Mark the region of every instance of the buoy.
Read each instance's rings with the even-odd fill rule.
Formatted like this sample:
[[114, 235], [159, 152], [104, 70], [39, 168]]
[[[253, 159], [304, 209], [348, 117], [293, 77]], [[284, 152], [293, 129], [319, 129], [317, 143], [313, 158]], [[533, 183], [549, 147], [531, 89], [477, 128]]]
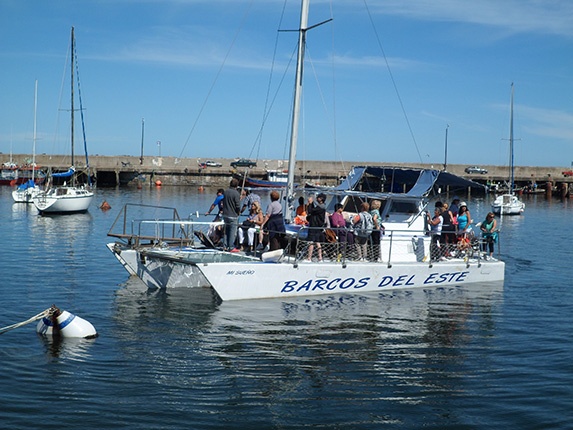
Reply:
[[159, 180], [156, 180], [155, 183], [156, 186], [160, 187], [162, 184], [163, 183]]
[[98, 336], [97, 332], [92, 324], [82, 318], [72, 314], [67, 311], [62, 311], [53, 305], [50, 310], [50, 314], [39, 321], [36, 330], [38, 334], [57, 337], [57, 336], [69, 338], [94, 338]]

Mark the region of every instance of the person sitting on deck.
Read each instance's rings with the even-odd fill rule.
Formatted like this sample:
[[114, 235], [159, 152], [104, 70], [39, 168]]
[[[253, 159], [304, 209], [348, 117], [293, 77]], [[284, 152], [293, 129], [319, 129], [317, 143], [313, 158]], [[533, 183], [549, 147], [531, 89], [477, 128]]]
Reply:
[[238, 231], [239, 241], [240, 247], [241, 245], [241, 250], [244, 250], [245, 233], [246, 231], [248, 242], [248, 251], [252, 253], [254, 242], [255, 234], [259, 229], [259, 232], [264, 219], [261, 208], [259, 202], [255, 201], [251, 204], [250, 214], [240, 227]]

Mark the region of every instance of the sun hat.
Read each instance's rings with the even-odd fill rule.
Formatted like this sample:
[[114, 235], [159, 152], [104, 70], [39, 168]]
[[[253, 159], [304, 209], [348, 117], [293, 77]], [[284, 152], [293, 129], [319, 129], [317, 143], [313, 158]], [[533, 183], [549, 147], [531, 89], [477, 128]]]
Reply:
[[467, 204], [464, 202], [460, 202], [459, 204], [459, 208], [460, 207], [466, 206], [467, 208]]

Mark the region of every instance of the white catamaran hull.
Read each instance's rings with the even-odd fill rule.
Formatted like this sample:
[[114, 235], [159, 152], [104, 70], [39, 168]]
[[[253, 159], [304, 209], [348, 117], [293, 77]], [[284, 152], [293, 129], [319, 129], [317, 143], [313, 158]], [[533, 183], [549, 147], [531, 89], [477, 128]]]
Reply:
[[240, 254], [235, 254], [212, 249], [196, 248], [185, 248], [178, 251], [173, 249], [143, 248], [137, 249], [115, 243], [107, 243], [107, 247], [114, 255], [131, 276], [137, 276], [149, 289], [162, 289], [182, 287], [207, 287], [211, 286], [197, 265], [207, 263], [218, 263], [248, 261], [259, 261], [254, 257], [247, 256]]
[[425, 263], [410, 263], [395, 264], [390, 267], [374, 263], [350, 263], [343, 269], [339, 263], [301, 263], [297, 266], [285, 263], [250, 263], [206, 264], [198, 266], [223, 301], [232, 300], [309, 296], [338, 293], [379, 292], [390, 290], [409, 290], [413, 289], [463, 286], [475, 283], [504, 281], [505, 263], [500, 261], [486, 261], [466, 263], [452, 260], [432, 265]]

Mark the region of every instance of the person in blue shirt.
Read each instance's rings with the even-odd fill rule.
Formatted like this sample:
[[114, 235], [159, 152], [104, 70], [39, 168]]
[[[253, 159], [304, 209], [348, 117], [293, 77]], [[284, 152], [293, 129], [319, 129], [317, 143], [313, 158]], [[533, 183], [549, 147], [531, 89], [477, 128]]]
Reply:
[[224, 190], [221, 188], [217, 190], [217, 194], [215, 199], [210, 208], [205, 214], [205, 216], [206, 216], [210, 215], [213, 210], [217, 207], [217, 212], [214, 221], [218, 221], [220, 220], [223, 208]]

